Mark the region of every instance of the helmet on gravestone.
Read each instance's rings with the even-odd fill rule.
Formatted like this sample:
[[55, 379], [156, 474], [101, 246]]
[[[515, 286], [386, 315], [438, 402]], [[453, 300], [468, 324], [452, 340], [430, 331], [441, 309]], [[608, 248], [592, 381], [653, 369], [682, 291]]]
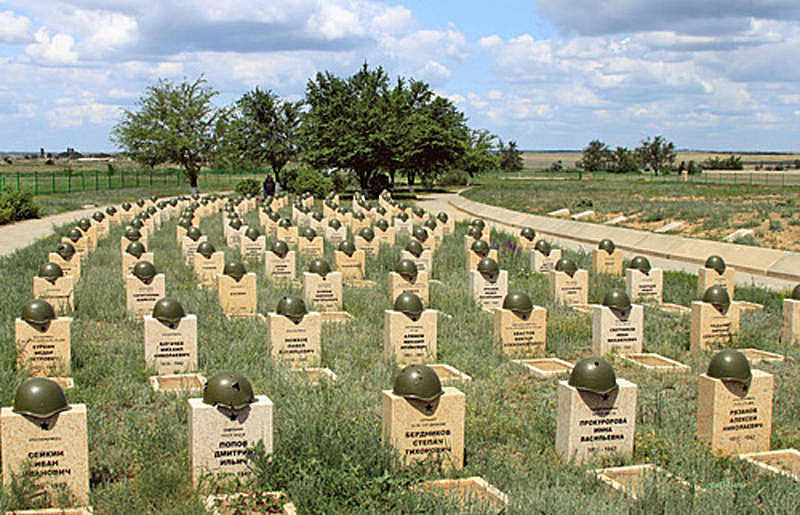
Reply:
[[202, 233], [199, 228], [195, 226], [192, 226], [187, 229], [186, 236], [193, 241], [198, 241], [202, 235]]
[[411, 240], [406, 244], [405, 250], [409, 252], [415, 257], [419, 257], [423, 254], [424, 249], [420, 242], [416, 240]]
[[121, 206], [124, 211], [128, 211], [132, 208], [132, 204], [129, 202], [123, 202], [121, 205]]
[[444, 393], [438, 375], [429, 367], [425, 365], [406, 365], [398, 374], [395, 379], [393, 387], [393, 393], [408, 399], [418, 400], [428, 402], [434, 401]]
[[565, 273], [572, 278], [578, 269], [577, 265], [571, 258], [562, 258], [557, 261], [554, 267], [556, 271], [560, 271]]
[[196, 252], [203, 256], [205, 259], [209, 259], [213, 255], [216, 250], [213, 244], [207, 241], [204, 241], [199, 244], [196, 250]]
[[651, 266], [649, 261], [646, 257], [642, 256], [635, 256], [631, 261], [628, 268], [634, 269], [638, 269], [643, 273], [647, 275], [651, 269]]
[[229, 226], [235, 230], [239, 230], [242, 226], [242, 222], [240, 218], [236, 217], [232, 217], [230, 221], [229, 222]]
[[101, 222], [105, 219], [105, 215], [100, 211], [95, 211], [97, 212], [93, 213], [92, 217], [97, 223]]
[[13, 412], [40, 419], [46, 419], [69, 409], [63, 390], [55, 381], [41, 377], [31, 377], [22, 382], [17, 389], [14, 401]]
[[286, 218], [281, 218], [278, 223], [278, 226], [284, 228], [288, 228], [292, 226], [292, 223], [290, 219]]
[[386, 215], [387, 211], [386, 210], [383, 206], [377, 206], [375, 209], [375, 210], [378, 214], [382, 216]]
[[436, 219], [434, 218], [429, 218], [429, 219], [425, 221], [423, 225], [426, 227], [431, 230], [435, 230], [437, 227]]
[[288, 245], [285, 241], [281, 240], [276, 240], [272, 245], [270, 250], [279, 257], [284, 258], [288, 253], [290, 249]]
[[314, 211], [312, 214], [312, 218], [313, 218], [318, 222], [322, 221], [324, 217], [323, 213], [320, 211]]
[[145, 203], [145, 200], [141, 198], [135, 201], [136, 203], [139, 207], [143, 207]]
[[269, 217], [272, 222], [278, 222], [282, 219], [281, 218], [280, 214], [276, 211], [272, 211], [269, 213]]
[[133, 241], [126, 246], [125, 251], [126, 253], [131, 255], [137, 258], [137, 259], [141, 257], [146, 251], [144, 244], [139, 241]]
[[425, 214], [425, 210], [422, 208], [420, 207], [416, 207], [413, 209], [413, 213], [418, 217], [423, 217]]
[[472, 238], [475, 239], [479, 239], [482, 237], [482, 233], [483, 231], [479, 227], [470, 225], [467, 229], [466, 234]]
[[519, 314], [529, 314], [533, 309], [533, 305], [529, 296], [523, 292], [513, 292], [506, 295], [503, 302], [502, 308], [512, 311]]
[[260, 231], [256, 228], [252, 226], [248, 226], [248, 227], [245, 232], [245, 236], [251, 240], [252, 241], [256, 241], [261, 235]]
[[364, 227], [359, 230], [359, 236], [366, 240], [367, 242], [371, 242], [374, 238], [375, 234], [372, 228], [370, 227]]
[[158, 300], [153, 307], [152, 317], [158, 320], [162, 323], [169, 326], [176, 326], [186, 314], [182, 304], [176, 299], [169, 297], [165, 297]]
[[611, 393], [618, 388], [616, 377], [613, 367], [604, 359], [597, 356], [591, 356], [580, 359], [575, 365], [569, 377], [568, 384], [578, 389], [592, 392], [597, 394], [604, 395]]
[[365, 215], [361, 212], [360, 211], [358, 212], [354, 212], [352, 216], [354, 217], [352, 218], [359, 220], [363, 220], [365, 219]]
[[388, 222], [384, 219], [379, 219], [375, 224], [377, 228], [384, 232], [388, 230], [389, 226]]
[[443, 211], [438, 213], [436, 217], [441, 223], [445, 224], [448, 222], [449, 218], [447, 214], [447, 213], [443, 212]]
[[715, 285], [708, 288], [703, 294], [702, 301], [712, 304], [716, 308], [723, 313], [727, 312], [731, 302], [727, 291], [723, 286]]
[[157, 273], [155, 266], [151, 263], [147, 261], [138, 261], [134, 266], [132, 270], [132, 274], [145, 284], [149, 284], [153, 280]]
[[116, 214], [117, 213], [117, 209], [113, 206], [110, 206], [106, 208], [105, 211], [107, 215], [112, 216]]
[[428, 237], [428, 232], [422, 227], [418, 226], [414, 226], [412, 232], [413, 238], [421, 242], [425, 242]]
[[546, 241], [541, 239], [536, 242], [535, 246], [535, 250], [546, 256], [549, 256], [551, 249], [551, 245]]
[[471, 250], [480, 256], [485, 257], [489, 255], [490, 249], [489, 245], [486, 241], [481, 239], [476, 239], [471, 246]]
[[338, 246], [338, 250], [344, 253], [350, 257], [356, 252], [356, 248], [353, 242], [347, 240], [341, 241]]
[[409, 291], [403, 291], [395, 300], [393, 307], [394, 311], [401, 312], [414, 319], [418, 318], [424, 310], [422, 302], [419, 296]]
[[55, 319], [56, 317], [55, 312], [51, 304], [42, 299], [34, 299], [25, 303], [22, 308], [21, 314], [21, 318], [28, 323], [34, 325], [43, 325]]
[[81, 218], [78, 222], [78, 226], [79, 226], [81, 230], [85, 232], [90, 229], [91, 225], [91, 221], [87, 218]]
[[724, 349], [713, 356], [708, 366], [707, 375], [714, 378], [742, 383], [749, 387], [752, 377], [752, 373], [750, 363], [744, 354], [734, 349]]
[[306, 238], [308, 241], [312, 241], [317, 235], [315, 230], [309, 227], [305, 227], [302, 232], [302, 236]]
[[178, 199], [177, 198], [173, 198], [169, 200], [169, 204], [173, 207], [176, 207], [178, 203]]
[[76, 227], [72, 227], [67, 233], [67, 237], [73, 242], [77, 242], [82, 236], [81, 230]]
[[243, 276], [247, 273], [245, 266], [241, 261], [232, 261], [227, 263], [226, 263], [223, 270], [223, 274], [231, 277], [237, 282], [241, 280]]
[[409, 217], [407, 213], [403, 211], [396, 216], [403, 222], [405, 222], [407, 221]]
[[162, 200], [157, 203], [157, 208], [160, 210], [162, 210], [166, 208], [169, 204], [169, 202], [165, 200]]
[[521, 232], [521, 236], [526, 239], [532, 242], [535, 238], [535, 232], [532, 228], [528, 227], [524, 227]]
[[293, 295], [282, 297], [278, 303], [276, 309], [277, 314], [285, 316], [296, 324], [299, 324], [307, 313], [307, 309], [304, 301], [301, 297]]
[[37, 276], [43, 278], [52, 283], [54, 283], [59, 278], [63, 276], [63, 272], [61, 268], [58, 264], [52, 262], [48, 262], [41, 265], [38, 270]]
[[147, 211], [148, 214], [153, 215], [157, 213], [157, 211], [156, 207], [151, 205], [152, 206], [148, 206]]
[[206, 383], [203, 390], [203, 403], [215, 406], [220, 406], [232, 410], [240, 410], [255, 402], [255, 398], [251, 383], [246, 377], [239, 373], [221, 372], [211, 377]]
[[418, 268], [415, 262], [411, 260], [407, 259], [403, 259], [399, 261], [395, 267], [395, 272], [405, 279], [410, 282], [415, 282], [418, 274]]
[[309, 272], [318, 274], [324, 278], [329, 273], [331, 273], [331, 268], [329, 264], [326, 260], [320, 258], [316, 258], [310, 263], [308, 268]]
[[124, 234], [127, 239], [131, 241], [137, 241], [141, 238], [141, 234], [139, 230], [135, 227], [131, 225], [126, 227]]
[[192, 222], [191, 218], [187, 217], [183, 216], [185, 217], [181, 217], [177, 223], [177, 225], [184, 228], [185, 229], [187, 229], [192, 226]]
[[130, 222], [130, 226], [131, 226], [137, 229], [137, 230], [143, 228], [144, 224], [143, 223], [140, 219], [136, 218]]
[[56, 249], [56, 253], [62, 258], [66, 261], [70, 260], [75, 253], [75, 247], [71, 243], [67, 242], [62, 242], [58, 244]]
[[477, 270], [483, 277], [491, 282], [496, 281], [498, 277], [500, 272], [499, 267], [496, 261], [491, 258], [485, 257], [478, 263]]
[[598, 248], [605, 251], [609, 254], [613, 254], [615, 250], [615, 245], [613, 241], [609, 239], [602, 239], [599, 243]]
[[482, 231], [485, 229], [485, 224], [484, 220], [478, 218], [471, 221], [470, 225], [477, 227]]
[[341, 222], [337, 219], [333, 219], [329, 220], [328, 225], [333, 229], [337, 231], [341, 228]]
[[607, 291], [603, 298], [602, 305], [620, 312], [626, 312], [631, 309], [632, 305], [629, 297], [625, 291], [620, 289], [612, 289]]
[[152, 195], [150, 199], [153, 203], [154, 202], [159, 199], [157, 195]]
[[338, 206], [337, 212], [343, 215], [344, 215], [351, 211], [345, 206], [340, 206], [339, 208]]
[[724, 262], [723, 258], [717, 255], [712, 255], [706, 260], [705, 264], [705, 268], [712, 269], [716, 271], [720, 275], [724, 274], [726, 267], [725, 260]]
[[791, 295], [791, 299], [796, 300], [800, 300], [800, 284], [799, 284], [792, 290]]
[[151, 215], [150, 215], [146, 210], [141, 212], [136, 215], [136, 219], [144, 221], [145, 220], [149, 219]]

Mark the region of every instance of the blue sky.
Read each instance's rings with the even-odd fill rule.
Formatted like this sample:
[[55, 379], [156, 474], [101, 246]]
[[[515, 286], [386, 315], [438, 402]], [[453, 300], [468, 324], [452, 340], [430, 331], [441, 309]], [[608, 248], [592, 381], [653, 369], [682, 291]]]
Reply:
[[107, 137], [122, 108], [131, 108], [146, 86], [161, 78], [180, 80], [205, 74], [211, 85], [220, 91], [219, 103], [231, 102], [256, 85], [292, 99], [301, 98], [307, 79], [323, 69], [345, 76], [354, 72], [365, 60], [400, 75], [424, 80], [466, 112], [471, 126], [485, 129], [529, 149], [575, 149], [598, 137], [610, 145], [634, 146], [647, 136], [663, 135], [685, 149], [800, 151], [800, 3], [796, 0], [549, 0], [469, 2], [451, 0], [391, 2], [372, 0], [162, 0], [156, 3], [136, 0], [0, 0], [0, 150], [62, 150], [69, 146], [84, 150], [114, 150]]

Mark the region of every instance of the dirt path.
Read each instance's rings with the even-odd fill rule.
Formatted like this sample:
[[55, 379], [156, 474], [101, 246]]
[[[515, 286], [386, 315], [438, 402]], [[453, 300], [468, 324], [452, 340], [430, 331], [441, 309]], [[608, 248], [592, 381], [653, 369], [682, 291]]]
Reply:
[[100, 208], [94, 208], [71, 211], [48, 216], [41, 218], [21, 221], [11, 224], [0, 226], [0, 256], [6, 256], [54, 233], [54, 227], [75, 222], [81, 218], [88, 217]]

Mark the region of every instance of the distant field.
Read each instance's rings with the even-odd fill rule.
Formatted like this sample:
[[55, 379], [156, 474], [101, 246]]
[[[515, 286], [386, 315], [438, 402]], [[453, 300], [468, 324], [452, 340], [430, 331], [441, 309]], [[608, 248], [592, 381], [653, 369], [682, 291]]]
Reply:
[[[800, 153], [786, 153], [782, 154], [738, 152], [724, 153], [693, 151], [683, 151], [677, 153], [677, 162], [694, 160], [698, 163], [714, 157], [726, 158], [735, 155], [741, 156], [746, 168], [752, 169], [758, 164], [773, 165], [800, 159]], [[547, 169], [554, 163], [560, 160], [565, 168], [574, 167], [576, 162], [582, 158], [582, 152], [578, 151], [568, 152], [526, 151], [523, 155], [524, 168], [529, 169]]]

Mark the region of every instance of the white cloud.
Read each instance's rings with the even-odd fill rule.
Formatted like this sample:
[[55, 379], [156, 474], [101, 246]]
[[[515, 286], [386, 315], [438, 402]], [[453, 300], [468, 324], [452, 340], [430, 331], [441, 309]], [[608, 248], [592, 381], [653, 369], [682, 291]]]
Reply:
[[28, 17], [15, 15], [13, 11], [8, 10], [0, 12], [0, 43], [11, 44], [19, 44], [29, 42], [33, 40], [33, 25]]
[[138, 38], [138, 21], [132, 16], [113, 12], [85, 10], [78, 10], [73, 14], [77, 25], [84, 29], [85, 36], [80, 45], [84, 53], [93, 57], [103, 56], [132, 43]]
[[78, 61], [78, 53], [74, 50], [75, 42], [74, 38], [67, 34], [59, 33], [51, 37], [49, 33], [46, 29], [39, 29], [34, 36], [36, 43], [29, 44], [26, 48], [26, 53], [36, 62], [48, 65], [62, 65], [73, 64]]
[[77, 103], [64, 105], [50, 109], [45, 115], [51, 127], [56, 128], [63, 128], [80, 127], [86, 123], [99, 124], [107, 124], [112, 122], [119, 116], [119, 107], [114, 105], [91, 102], [86, 103]]

